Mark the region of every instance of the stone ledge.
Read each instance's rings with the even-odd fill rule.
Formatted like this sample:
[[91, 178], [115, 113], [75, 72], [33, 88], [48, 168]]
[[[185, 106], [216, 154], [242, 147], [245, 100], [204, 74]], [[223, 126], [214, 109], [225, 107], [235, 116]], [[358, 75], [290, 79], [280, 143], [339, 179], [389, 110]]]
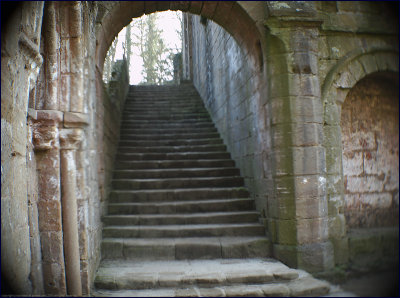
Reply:
[[64, 115], [64, 127], [71, 128], [76, 127], [80, 127], [84, 125], [88, 125], [89, 123], [89, 115], [87, 114], [75, 112], [65, 112]]
[[[36, 119], [35, 120], [39, 121], [43, 120], [47, 121], [46, 120], [57, 122], [61, 122], [63, 119], [63, 112], [55, 110], [36, 110], [36, 115]], [[31, 111], [34, 114], [33, 112]]]

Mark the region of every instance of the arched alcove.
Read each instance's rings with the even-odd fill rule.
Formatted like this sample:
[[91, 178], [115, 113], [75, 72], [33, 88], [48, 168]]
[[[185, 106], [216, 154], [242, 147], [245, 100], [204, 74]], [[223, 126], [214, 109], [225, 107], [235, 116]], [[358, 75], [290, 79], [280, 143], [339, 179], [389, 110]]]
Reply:
[[367, 76], [358, 82], [349, 92], [342, 106], [341, 119], [341, 125], [345, 206], [344, 210], [347, 226], [351, 228], [366, 228], [398, 225], [399, 141], [399, 128], [398, 77], [393, 73], [376, 73]]

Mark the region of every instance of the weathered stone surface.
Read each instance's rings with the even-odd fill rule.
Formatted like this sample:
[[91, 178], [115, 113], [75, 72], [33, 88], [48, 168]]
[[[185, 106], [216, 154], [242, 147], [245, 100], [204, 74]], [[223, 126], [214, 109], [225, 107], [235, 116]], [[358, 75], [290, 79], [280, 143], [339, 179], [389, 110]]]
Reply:
[[249, 283], [261, 283], [273, 281], [274, 279], [273, 275], [264, 271], [258, 270], [260, 271], [254, 271], [250, 273], [248, 272], [231, 272], [225, 275], [228, 282], [233, 283], [244, 283], [242, 284]]
[[317, 280], [313, 278], [302, 278], [304, 279], [300, 279], [297, 281], [292, 282], [287, 286], [289, 287], [291, 296], [318, 296], [327, 294], [329, 291], [329, 284], [326, 282]]
[[40, 231], [62, 231], [61, 214], [61, 205], [60, 201], [53, 200], [49, 201], [40, 201], [38, 205], [39, 217], [39, 225]]
[[209, 288], [211, 289], [203, 288], [199, 288], [199, 292], [201, 297], [225, 297], [225, 291], [219, 288]]
[[[343, 172], [345, 179], [345, 209], [347, 224], [351, 227], [386, 226], [398, 221], [398, 216], [393, 215], [398, 206], [392, 204], [392, 192], [398, 193], [398, 154], [392, 149], [398, 147], [398, 128], [394, 123], [398, 123], [398, 114], [390, 113], [391, 107], [398, 102], [393, 100], [396, 96], [396, 91], [391, 91], [390, 82], [383, 83], [383, 78], [365, 78], [350, 91], [342, 108], [342, 117], [343, 167]], [[360, 111], [359, 106], [365, 105], [369, 106]], [[386, 185], [393, 185], [386, 188], [391, 192], [385, 189]], [[355, 120], [354, 114], [359, 115]], [[382, 85], [377, 84], [382, 81]], [[360, 208], [365, 209], [361, 212]]]
[[261, 288], [265, 297], [287, 297], [289, 296], [290, 292], [289, 288], [285, 285], [277, 285], [272, 284], [268, 285], [263, 285]]
[[[387, 94], [375, 92], [375, 84], [380, 84], [387, 93], [398, 88], [386, 85], [392, 80], [386, 73], [383, 80], [373, 77], [369, 91], [354, 91], [359, 97], [374, 98], [371, 104], [355, 104], [356, 108], [347, 117], [345, 105], [342, 116], [356, 120], [342, 136], [338, 133], [340, 106], [350, 88], [363, 77], [375, 72], [398, 71], [398, 32], [396, 8], [392, 3], [369, 2], [295, 3], [285, 1], [250, 3], [219, 2], [215, 4], [187, 1], [160, 3], [155, 1], [62, 3], [25, 2], [13, 5], [4, 3], [4, 8], [12, 8], [5, 16], [2, 28], [2, 120], [1, 124], [2, 154], [2, 271], [16, 294], [30, 295], [35, 294], [66, 295], [64, 269], [61, 263], [43, 264], [46, 286], [45, 293], [34, 292], [39, 288], [32, 267], [39, 254], [29, 249], [37, 246], [38, 216], [46, 217], [47, 207], [60, 201], [59, 148], [59, 123], [63, 112], [86, 112], [89, 119], [82, 145], [77, 154], [78, 176], [78, 212], [82, 277], [88, 290], [100, 258], [101, 216], [109, 191], [117, 144], [120, 113], [126, 93], [121, 98], [104, 96], [101, 77], [105, 55], [116, 33], [135, 16], [169, 8], [186, 10], [211, 17], [232, 35], [208, 21], [204, 27], [197, 16], [190, 20], [192, 38], [188, 52], [193, 81], [205, 100], [215, 122], [244, 177], [259, 210], [266, 221], [291, 219], [293, 215], [303, 217], [324, 214], [320, 204], [314, 203], [312, 212], [295, 205], [299, 193], [305, 197], [334, 199], [346, 195], [345, 214], [349, 227], [396, 226], [398, 222], [398, 166], [398, 137], [398, 127], [398, 108], [384, 102]], [[330, 221], [330, 238], [343, 236], [343, 205], [328, 202], [329, 214], [336, 218]], [[295, 159], [287, 139], [301, 146], [321, 146], [324, 141], [326, 162], [325, 169], [322, 154], [296, 153]], [[273, 145], [274, 124], [295, 124], [296, 128], [277, 130], [283, 141], [277, 148], [286, 154], [274, 156]], [[326, 178], [326, 189], [315, 180], [304, 188], [300, 183], [307, 178], [308, 170], [323, 171], [313, 176]], [[61, 206], [48, 213], [48, 227], [40, 228], [59, 229], [57, 217]], [[296, 180], [289, 177], [281, 190], [282, 181], [273, 181], [274, 176], [293, 174], [293, 168], [303, 171]], [[351, 150], [344, 150], [344, 174], [341, 170], [341, 140], [353, 145]], [[44, 126], [31, 131], [26, 127], [28, 106], [30, 119]], [[30, 209], [35, 196], [43, 202], [38, 215]], [[385, 120], [376, 125], [362, 121], [380, 115]], [[121, 82], [122, 88], [117, 87], [119, 96], [127, 90], [126, 80]], [[322, 141], [319, 127], [322, 123], [327, 126]], [[321, 98], [320, 86], [329, 93], [328, 98]], [[306, 165], [298, 164], [302, 154], [307, 157]], [[278, 239], [275, 230], [270, 232], [274, 241]], [[275, 168], [280, 158], [282, 162], [282, 168]], [[76, 122], [86, 122], [81, 116]], [[33, 137], [34, 150], [29, 143]], [[343, 246], [334, 244], [336, 250]], [[309, 163], [311, 156], [317, 159]]]
[[232, 296], [241, 297], [261, 297], [264, 295], [263, 291], [259, 287], [253, 286], [244, 285], [242, 286], [234, 286], [226, 288], [225, 291], [227, 297], [234, 297]]
[[89, 119], [88, 114], [79, 113], [75, 112], [65, 112], [64, 115], [64, 127], [80, 127], [89, 123]]
[[392, 228], [380, 228], [358, 229], [353, 229], [349, 231], [348, 248], [349, 246], [349, 259], [352, 263], [352, 269], [363, 272], [373, 270], [387, 270], [393, 268], [398, 261], [398, 227]]

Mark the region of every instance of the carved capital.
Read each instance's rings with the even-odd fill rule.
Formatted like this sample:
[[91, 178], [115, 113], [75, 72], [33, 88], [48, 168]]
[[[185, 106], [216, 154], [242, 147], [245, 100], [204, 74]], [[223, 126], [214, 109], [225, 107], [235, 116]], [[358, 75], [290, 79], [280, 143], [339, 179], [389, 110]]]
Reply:
[[78, 149], [80, 145], [83, 138], [83, 130], [78, 128], [73, 128], [75, 129], [63, 129], [61, 130], [59, 135], [60, 139], [60, 149], [63, 150], [74, 150]]
[[34, 146], [34, 150], [44, 150], [57, 149], [59, 146], [58, 138], [59, 136], [59, 131], [58, 129], [59, 123], [62, 119], [63, 113], [59, 111], [47, 110], [39, 110], [29, 109], [28, 112], [29, 117], [32, 119], [32, 143]]
[[32, 126], [32, 142], [34, 146], [34, 150], [44, 150], [57, 149], [59, 146], [58, 139], [59, 133], [57, 125], [51, 123], [39, 121], [40, 122], [34, 122]]

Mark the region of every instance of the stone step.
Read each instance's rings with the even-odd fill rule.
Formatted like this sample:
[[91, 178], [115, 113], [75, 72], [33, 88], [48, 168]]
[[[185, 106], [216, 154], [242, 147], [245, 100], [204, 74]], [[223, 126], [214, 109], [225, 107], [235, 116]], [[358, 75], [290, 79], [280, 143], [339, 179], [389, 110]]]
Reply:
[[108, 214], [112, 215], [143, 214], [173, 214], [190, 213], [213, 212], [224, 212], [235, 211], [254, 210], [254, 200], [246, 198], [231, 198], [233, 199], [197, 200], [184, 201], [158, 202], [136, 203], [108, 203]]
[[182, 237], [201, 237], [224, 236], [261, 236], [265, 235], [265, 230], [264, 226], [258, 223], [240, 223], [238, 224], [199, 224], [177, 225], [167, 225], [145, 226], [115, 226], [117, 225], [103, 227], [103, 237], [118, 238], [159, 238]]
[[150, 92], [140, 92], [136, 91], [135, 93], [127, 96], [126, 102], [130, 103], [131, 102], [152, 102], [175, 101], [182, 101], [187, 102], [198, 101], [200, 100], [199, 95], [193, 92], [183, 92], [179, 91], [177, 92], [172, 91], [167, 94], [163, 92], [152, 91]]
[[137, 109], [141, 110], [143, 109], [157, 111], [161, 111], [165, 108], [174, 108], [178, 109], [183, 108], [183, 109], [188, 108], [188, 109], [193, 108], [199, 109], [206, 110], [204, 105], [201, 100], [196, 100], [188, 101], [176, 99], [174, 100], [167, 100], [161, 101], [157, 103], [149, 101], [141, 101], [137, 100], [125, 103], [124, 107], [124, 111], [129, 111]]
[[193, 104], [195, 103], [200, 104], [204, 104], [199, 96], [196, 96], [186, 97], [176, 93], [175, 94], [171, 94], [167, 96], [163, 96], [162, 94], [159, 94], [155, 96], [150, 97], [146, 96], [140, 97], [141, 96], [136, 96], [131, 98], [127, 98], [125, 103], [126, 105], [138, 103], [154, 105], [155, 107], [159, 105], [160, 104], [167, 102], [172, 103], [189, 103]]
[[218, 132], [206, 133], [198, 133], [192, 132], [194, 133], [183, 133], [173, 134], [169, 133], [165, 134], [133, 134], [121, 133], [120, 138], [120, 140], [177, 140], [184, 139], [182, 140], [204, 139], [208, 139], [219, 138], [219, 134]]
[[128, 114], [123, 114], [122, 117], [123, 120], [129, 120], [133, 119], [142, 120], [160, 121], [164, 120], [173, 120], [171, 121], [178, 120], [196, 120], [200, 119], [210, 121], [210, 117], [208, 113], [202, 113], [188, 114], [182, 113], [184, 114], [175, 114], [161, 115], [147, 114], [149, 115], [143, 114], [134, 114], [136, 115]]
[[129, 118], [126, 118], [122, 119], [122, 126], [126, 126], [126, 124], [147, 124], [148, 127], [156, 127], [161, 124], [162, 125], [166, 127], [169, 126], [173, 126], [190, 127], [192, 126], [197, 127], [200, 125], [208, 124], [209, 125], [213, 125], [212, 121], [211, 120], [206, 118], [190, 119], [191, 118], [185, 119], [147, 119]]
[[236, 176], [240, 174], [239, 169], [232, 167], [228, 168], [192, 168], [184, 169], [186, 168], [176, 169], [162, 169], [140, 170], [114, 170], [114, 179], [132, 179], [139, 178], [143, 179], [148, 178], [168, 178], [191, 177], [212, 177], [217, 176], [221, 177], [230, 176]]
[[116, 157], [116, 160], [125, 161], [138, 161], [161, 160], [207, 160], [218, 159], [223, 160], [230, 159], [230, 154], [227, 152], [180, 152], [174, 153], [176, 152], [162, 153], [121, 153], [119, 151]]
[[147, 135], [153, 134], [157, 135], [170, 134], [177, 134], [198, 133], [216, 133], [217, 131], [215, 127], [203, 128], [202, 127], [198, 128], [177, 127], [175, 128], [139, 128], [128, 128], [122, 127], [121, 130], [121, 135], [124, 134], [149, 134]]
[[165, 178], [143, 179], [116, 179], [112, 180], [112, 188], [120, 190], [138, 190], [153, 189], [151, 190], [160, 189], [192, 188], [213, 187], [240, 187], [244, 185], [244, 179], [239, 176], [234, 176], [232, 177], [202, 177], [180, 178]]
[[247, 189], [240, 187], [228, 187], [226, 188], [197, 188], [175, 189], [151, 190], [112, 190], [110, 194], [110, 202], [117, 203], [128, 203], [133, 202], [137, 203], [142, 202], [164, 202], [197, 200], [218, 199], [240, 198], [241, 199], [250, 197]]
[[172, 101], [164, 101], [156, 103], [148, 101], [135, 101], [126, 103], [124, 107], [124, 111], [143, 111], [141, 110], [150, 111], [164, 111], [167, 109], [175, 109], [179, 111], [183, 109], [198, 109], [203, 111], [207, 111], [204, 105], [201, 101], [196, 100], [194, 101], [170, 100]]
[[128, 94], [127, 98], [145, 98], [146, 95], [150, 95], [149, 96], [151, 100], [162, 97], [169, 98], [178, 97], [182, 97], [188, 99], [195, 97], [199, 97], [197, 90], [193, 88], [189, 89], [185, 88], [176, 88], [177, 86], [173, 88], [167, 89], [162, 89], [166, 87], [164, 86], [156, 86], [160, 88], [160, 89], [157, 88], [145, 90], [134, 89], [132, 92], [128, 92]]
[[211, 159], [207, 160], [203, 159], [202, 160], [198, 160], [163, 160], [141, 161], [125, 161], [117, 160], [115, 164], [115, 169], [151, 169], [184, 168], [198, 168], [202, 167], [206, 168], [213, 167], [234, 167], [234, 161], [230, 159]]
[[148, 106], [142, 106], [137, 105], [129, 107], [125, 107], [124, 114], [136, 115], [143, 114], [163, 115], [167, 114], [196, 114], [200, 113], [203, 114], [207, 112], [204, 106], [196, 105], [160, 105], [156, 107], [150, 105]]
[[145, 118], [147, 117], [151, 119], [157, 118], [157, 120], [161, 120], [165, 118], [170, 119], [176, 118], [183, 119], [209, 118], [209, 114], [205, 109], [200, 111], [188, 112], [183, 109], [181, 109], [175, 112], [171, 111], [171, 109], [167, 107], [163, 109], [158, 110], [152, 109], [135, 113], [131, 111], [124, 111], [122, 114], [123, 118], [127, 119], [130, 117], [137, 119]]
[[[101, 289], [108, 290], [117, 290], [164, 289], [171, 288], [176, 291], [177, 296], [199, 296], [193, 289], [197, 288], [210, 289], [225, 287], [231, 290], [226, 292], [224, 296], [247, 296], [254, 293], [260, 293], [254, 296], [268, 296], [274, 294], [278, 296], [324, 295], [329, 292], [329, 284], [312, 278], [309, 274], [289, 268], [280, 262], [264, 258], [250, 259], [224, 259], [202, 260], [169, 260], [153, 261], [103, 260], [102, 265], [98, 270], [94, 283], [97, 290]], [[298, 281], [305, 281], [301, 286]], [[257, 287], [252, 289], [251, 284]], [[204, 296], [210, 296], [210, 292]], [[279, 290], [275, 287], [280, 286]], [[263, 286], [265, 286], [265, 294]]]
[[172, 122], [170, 121], [166, 122], [164, 121], [157, 123], [153, 121], [126, 120], [121, 123], [122, 129], [139, 129], [143, 128], [154, 129], [174, 129], [185, 128], [189, 129], [204, 128], [215, 128], [214, 124], [210, 121], [194, 122], [191, 123], [187, 122], [186, 123], [180, 122]]
[[174, 90], [154, 90], [146, 91], [136, 90], [131, 93], [128, 93], [126, 101], [138, 101], [136, 100], [144, 101], [148, 101], [171, 100], [184, 100], [188, 101], [201, 100], [199, 95], [196, 90]]
[[135, 146], [185, 146], [190, 145], [188, 146], [199, 145], [208, 145], [223, 144], [222, 139], [218, 138], [207, 138], [203, 139], [190, 139], [174, 140], [175, 139], [164, 140], [120, 140], [119, 145], [124, 146], [124, 145]]
[[353, 293], [341, 291], [330, 295], [324, 295], [332, 289], [326, 282], [320, 281], [311, 277], [306, 279], [302, 279], [300, 283], [307, 283], [304, 287], [296, 283], [288, 283], [288, 285], [280, 283], [240, 285], [233, 285], [221, 286], [215, 285], [212, 287], [204, 285], [194, 286], [190, 286], [171, 288], [144, 289], [140, 290], [95, 290], [95, 297], [357, 297]]
[[101, 245], [101, 251], [102, 259], [117, 259], [136, 260], [140, 261], [147, 260], [178, 260], [238, 258], [270, 257], [270, 243], [267, 237], [191, 237], [189, 238], [144, 238], [138, 239], [116, 238], [104, 238]]
[[208, 224], [231, 223], [242, 223], [257, 222], [259, 218], [259, 213], [255, 211], [240, 211], [236, 212], [214, 212], [202, 213], [180, 214], [160, 214], [126, 215], [107, 215], [102, 217], [104, 225], [167, 225], [190, 224]]
[[218, 144], [214, 145], [204, 145], [190, 146], [191, 145], [184, 146], [160, 146], [154, 147], [156, 146], [150, 147], [139, 146], [133, 147], [125, 146], [121, 146], [118, 148], [118, 152], [123, 153], [160, 153], [183, 152], [222, 152], [226, 151], [226, 145], [222, 144]]
[[150, 101], [165, 100], [176, 100], [180, 99], [188, 101], [198, 99], [199, 95], [196, 90], [179, 90], [175, 89], [165, 90], [160, 90], [154, 89], [152, 90], [135, 90], [131, 92], [133, 93], [128, 93], [127, 97], [127, 101], [136, 100], [146, 100]]
[[156, 104], [158, 105], [150, 104], [142, 104], [134, 103], [136, 104], [125, 105], [123, 113], [130, 114], [151, 113], [159, 115], [159, 114], [175, 112], [180, 114], [185, 113], [207, 113], [207, 111], [203, 104], [199, 102], [187, 103], [178, 103], [170, 102], [172, 103]]

